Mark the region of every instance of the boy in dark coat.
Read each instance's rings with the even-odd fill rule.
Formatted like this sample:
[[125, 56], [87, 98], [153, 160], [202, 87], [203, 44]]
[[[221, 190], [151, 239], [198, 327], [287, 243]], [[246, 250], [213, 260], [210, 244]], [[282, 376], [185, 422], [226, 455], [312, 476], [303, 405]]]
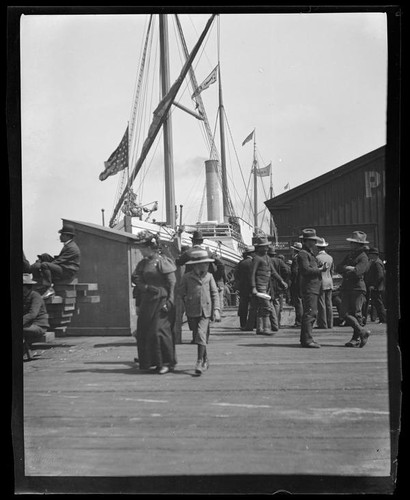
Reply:
[[32, 280], [30, 274], [24, 273], [23, 276], [23, 343], [26, 356], [27, 354], [27, 359], [31, 359], [30, 350], [33, 341], [42, 337], [49, 327], [48, 314], [43, 300], [38, 292], [32, 289], [32, 285], [37, 283]]

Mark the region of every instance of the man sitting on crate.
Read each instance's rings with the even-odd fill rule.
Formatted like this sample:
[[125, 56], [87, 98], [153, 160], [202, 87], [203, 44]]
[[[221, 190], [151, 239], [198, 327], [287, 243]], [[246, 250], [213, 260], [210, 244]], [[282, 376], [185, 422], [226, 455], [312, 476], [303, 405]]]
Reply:
[[38, 256], [39, 258], [31, 267], [31, 272], [34, 278], [47, 287], [46, 291], [43, 293], [42, 298], [45, 299], [55, 294], [53, 283], [57, 281], [71, 282], [79, 270], [80, 264], [80, 250], [77, 244], [73, 241], [75, 236], [75, 228], [70, 224], [64, 224], [62, 229], [59, 230], [60, 236], [60, 240], [63, 244], [63, 248], [58, 256], [53, 257], [48, 254], [42, 254]]

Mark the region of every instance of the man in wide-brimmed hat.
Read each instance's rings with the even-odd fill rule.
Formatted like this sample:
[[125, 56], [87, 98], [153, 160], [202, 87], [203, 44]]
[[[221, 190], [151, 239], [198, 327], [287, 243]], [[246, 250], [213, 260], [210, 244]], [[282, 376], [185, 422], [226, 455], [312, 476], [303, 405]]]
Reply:
[[253, 260], [253, 256], [256, 248], [253, 246], [246, 246], [242, 253], [243, 258], [237, 265], [234, 271], [235, 287], [239, 293], [239, 298], [238, 313], [241, 330], [248, 331], [253, 329], [256, 316], [256, 309], [254, 313], [254, 317], [249, 318], [252, 287], [251, 282], [251, 273]]
[[294, 327], [300, 327], [303, 313], [303, 308], [301, 296], [300, 283], [298, 269], [298, 264], [297, 255], [302, 248], [302, 243], [298, 241], [293, 243], [290, 247], [292, 250], [292, 257], [290, 267], [290, 298], [291, 304], [295, 309], [295, 322]]
[[[366, 299], [368, 304], [371, 303], [371, 318], [374, 322], [377, 314], [380, 323], [386, 323], [386, 309], [383, 300], [383, 296], [385, 288], [385, 267], [382, 261], [379, 257], [379, 250], [375, 247], [371, 247], [367, 252], [369, 259], [369, 267], [365, 275], [365, 281], [367, 289], [367, 294]], [[364, 319], [365, 322], [367, 318], [367, 310]]]
[[270, 299], [259, 295], [260, 293], [266, 295], [269, 289], [271, 279], [275, 279], [286, 289], [287, 285], [276, 270], [267, 254], [270, 243], [265, 235], [254, 238], [255, 254], [253, 262], [251, 278], [252, 288], [252, 294], [257, 297], [257, 322], [256, 333], [264, 335], [273, 335], [273, 331], [270, 324], [270, 316], [273, 305]]
[[31, 273], [44, 285], [49, 286], [42, 297], [45, 299], [55, 294], [53, 283], [56, 281], [72, 281], [79, 269], [80, 265], [80, 259], [81, 255], [79, 247], [74, 241], [75, 233], [75, 229], [72, 224], [64, 223], [62, 229], [59, 230], [60, 236], [60, 240], [64, 245], [59, 255], [53, 258], [47, 254], [41, 254], [49, 257], [47, 259], [40, 257], [31, 267]]
[[178, 291], [185, 305], [185, 309], [189, 324], [194, 336], [194, 341], [197, 345], [197, 360], [195, 366], [195, 373], [199, 375], [209, 368], [209, 364], [206, 344], [208, 344], [210, 320], [220, 321], [220, 307], [218, 290], [212, 274], [208, 272], [209, 265], [213, 260], [205, 249], [196, 249], [191, 252], [191, 258], [187, 263], [192, 265], [192, 271], [185, 273], [182, 278]]
[[363, 347], [367, 342], [370, 331], [363, 327], [363, 306], [366, 299], [366, 285], [364, 280], [364, 276], [368, 268], [369, 261], [365, 249], [368, 244], [366, 232], [358, 231], [353, 231], [352, 236], [345, 239], [350, 242], [351, 250], [337, 267], [336, 270], [341, 274], [343, 278], [340, 290], [342, 295], [342, 299], [340, 307], [340, 315], [347, 325], [353, 327], [353, 335], [350, 341], [345, 344], [346, 347]]
[[332, 302], [333, 284], [333, 280], [334, 266], [333, 257], [326, 252], [326, 249], [329, 245], [324, 238], [318, 238], [320, 239], [315, 243], [318, 250], [316, 257], [320, 264], [327, 263], [327, 269], [322, 272], [321, 288], [318, 300], [318, 305], [317, 328], [322, 329], [333, 329], [333, 306]]
[[30, 273], [23, 273], [23, 341], [24, 353], [27, 357], [27, 361], [31, 359], [30, 349], [33, 342], [37, 339], [42, 337], [49, 327], [48, 314], [43, 300], [39, 293], [33, 289], [33, 284], [38, 283], [32, 279]]
[[313, 340], [312, 333], [318, 310], [318, 299], [321, 287], [322, 272], [327, 269], [327, 265], [319, 263], [314, 254], [313, 250], [320, 238], [316, 235], [316, 230], [312, 228], [307, 228], [302, 231], [300, 238], [302, 241], [302, 248], [298, 253], [297, 257], [300, 280], [303, 313], [301, 325], [300, 341], [301, 347], [312, 348], [320, 348], [320, 344]]

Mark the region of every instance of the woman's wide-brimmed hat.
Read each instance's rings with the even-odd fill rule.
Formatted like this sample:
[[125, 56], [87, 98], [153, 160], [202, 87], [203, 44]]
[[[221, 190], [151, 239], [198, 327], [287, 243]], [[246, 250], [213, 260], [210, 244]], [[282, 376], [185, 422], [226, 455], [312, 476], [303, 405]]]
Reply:
[[267, 246], [271, 244], [268, 240], [266, 236], [258, 236], [254, 238], [253, 245], [256, 247], [254, 248], [261, 246]]
[[302, 230], [302, 235], [298, 237], [301, 239], [309, 239], [317, 241], [319, 238], [316, 234], [316, 230], [312, 228], [307, 228]]
[[61, 228], [58, 232], [62, 234], [66, 234], [75, 235], [75, 229], [73, 225], [64, 223], [62, 229]]
[[352, 237], [348, 238], [346, 238], [347, 241], [354, 242], [362, 244], [367, 244], [370, 242], [368, 241], [367, 240], [367, 234], [361, 231], [355, 231], [352, 233]]
[[147, 246], [151, 247], [156, 248], [159, 246], [159, 240], [158, 235], [152, 233], [147, 230], [143, 230], [136, 234], [136, 238], [134, 241], [136, 245], [141, 246]]
[[319, 237], [319, 239], [317, 241], [316, 246], [321, 247], [326, 247], [330, 244], [326, 242], [324, 238]]
[[302, 248], [302, 243], [298, 242], [296, 242], [289, 248], [295, 249], [293, 250], [300, 251]]
[[214, 259], [210, 258], [208, 254], [207, 250], [201, 250], [193, 250], [190, 254], [190, 260], [186, 263], [187, 265], [201, 263], [209, 263], [214, 262]]
[[31, 275], [32, 274], [27, 273], [23, 273], [23, 284], [29, 285], [38, 283], [36, 281], [32, 280]]

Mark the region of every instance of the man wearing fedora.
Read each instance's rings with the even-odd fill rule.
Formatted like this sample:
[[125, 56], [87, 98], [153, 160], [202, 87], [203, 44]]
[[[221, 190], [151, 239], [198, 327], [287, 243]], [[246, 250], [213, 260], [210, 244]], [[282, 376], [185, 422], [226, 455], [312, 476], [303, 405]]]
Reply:
[[[59, 255], [53, 258], [47, 254], [42, 254], [43, 256], [31, 266], [31, 273], [38, 279], [42, 279], [42, 284], [49, 287], [42, 296], [45, 299], [55, 294], [53, 283], [56, 281], [70, 281], [74, 278], [78, 271], [80, 266], [80, 260], [81, 254], [78, 245], [74, 242], [75, 232], [74, 226], [70, 224], [63, 224], [63, 228], [58, 231], [60, 234], [60, 240], [64, 245]], [[48, 256], [48, 258], [43, 257]]]
[[[365, 281], [367, 289], [367, 296], [366, 300], [372, 304], [372, 310], [371, 314], [372, 320], [375, 320], [375, 314], [376, 312], [380, 323], [386, 323], [386, 311], [383, 300], [383, 295], [385, 288], [385, 268], [383, 263], [379, 256], [379, 252], [377, 248], [373, 247], [368, 250], [369, 263], [369, 267], [365, 275]], [[366, 321], [366, 316], [363, 320]]]
[[318, 238], [320, 239], [315, 243], [318, 250], [316, 257], [320, 264], [327, 263], [327, 269], [322, 272], [321, 287], [318, 301], [318, 305], [317, 328], [322, 329], [333, 329], [333, 306], [332, 302], [333, 284], [334, 263], [332, 256], [327, 253], [325, 249], [328, 245], [324, 238]]
[[[273, 311], [270, 316], [271, 325], [272, 331], [279, 331], [281, 320], [281, 314], [283, 310], [284, 296], [284, 290], [279, 281], [272, 276], [270, 284], [270, 294], [272, 299]], [[290, 277], [290, 269], [283, 258], [276, 253], [276, 247], [271, 243], [268, 248], [268, 254], [275, 269], [282, 279], [287, 283]]]
[[32, 279], [30, 273], [23, 273], [23, 343], [24, 353], [27, 357], [27, 361], [31, 359], [30, 349], [33, 341], [34, 341], [43, 335], [49, 327], [48, 314], [43, 299], [37, 291], [33, 290], [33, 284], [38, 283]]
[[342, 296], [342, 301], [340, 307], [340, 315], [347, 325], [353, 327], [353, 335], [350, 341], [345, 344], [346, 347], [363, 347], [367, 342], [370, 331], [363, 327], [363, 318], [362, 314], [366, 293], [366, 288], [364, 276], [368, 268], [368, 257], [365, 250], [368, 243], [366, 233], [359, 231], [354, 231], [351, 237], [345, 239], [350, 242], [351, 250], [337, 267], [336, 269], [343, 277], [342, 283], [340, 288]]
[[272, 304], [269, 296], [265, 297], [258, 295], [262, 294], [266, 295], [269, 292], [271, 279], [276, 279], [282, 285], [283, 289], [287, 289], [287, 283], [281, 277], [274, 267], [269, 256], [267, 254], [270, 243], [265, 236], [259, 236], [254, 239], [255, 254], [253, 262], [251, 278], [252, 290], [252, 294], [257, 297], [257, 321], [256, 334], [269, 335], [273, 335], [270, 322]]
[[318, 299], [321, 287], [322, 272], [327, 270], [327, 263], [323, 264], [319, 263], [314, 254], [313, 249], [319, 239], [316, 234], [316, 230], [312, 228], [307, 228], [302, 230], [301, 240], [302, 238], [302, 248], [297, 255], [300, 280], [303, 311], [300, 338], [301, 347], [312, 348], [320, 348], [320, 344], [314, 341], [312, 334], [313, 326], [317, 318], [318, 306]]
[[291, 247], [293, 253], [291, 262], [290, 289], [290, 297], [291, 303], [295, 309], [295, 322], [294, 327], [300, 327], [303, 313], [303, 308], [301, 294], [297, 255], [302, 248], [302, 242], [295, 242]]
[[241, 331], [247, 331], [250, 324], [252, 324], [251, 331], [253, 328], [256, 316], [256, 311], [252, 321], [250, 317], [250, 304], [252, 292], [251, 278], [251, 274], [253, 259], [253, 255], [255, 251], [255, 246], [247, 246], [243, 252], [243, 258], [237, 265], [234, 271], [235, 286], [239, 293], [239, 298], [238, 313]]

